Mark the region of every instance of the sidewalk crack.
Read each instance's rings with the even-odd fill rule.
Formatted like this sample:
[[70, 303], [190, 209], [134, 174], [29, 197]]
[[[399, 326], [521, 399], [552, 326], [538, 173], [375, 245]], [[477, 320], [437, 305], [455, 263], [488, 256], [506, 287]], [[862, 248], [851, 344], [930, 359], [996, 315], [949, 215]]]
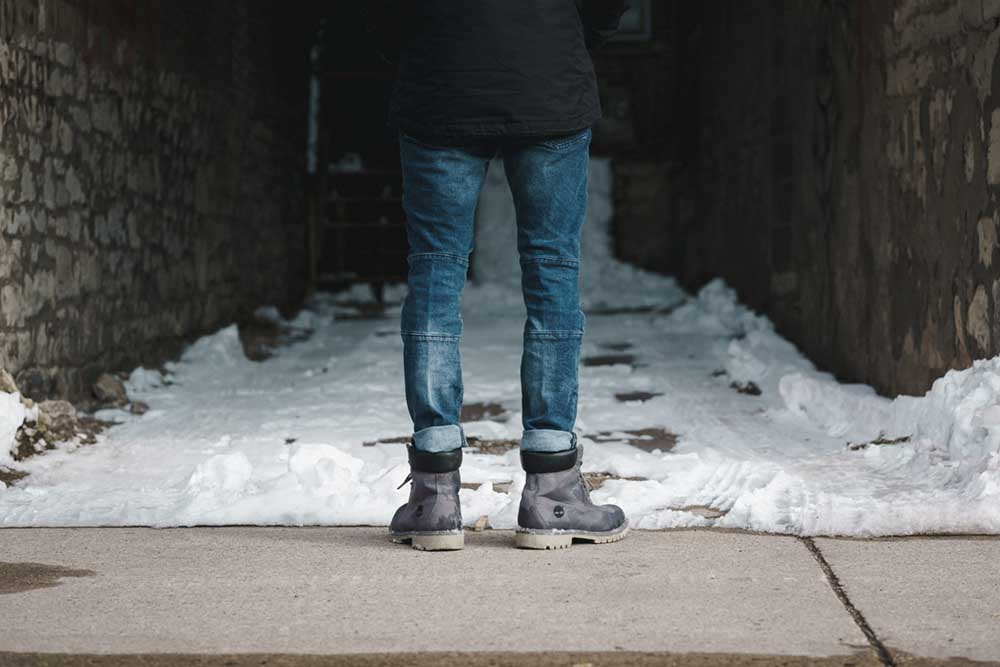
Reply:
[[817, 561], [833, 591], [844, 607], [866, 638], [871, 648], [880, 662], [887, 667], [896, 667], [896, 663], [889, 651], [876, 634], [862, 613], [851, 601], [833, 569], [811, 537], [801, 537], [799, 538]]

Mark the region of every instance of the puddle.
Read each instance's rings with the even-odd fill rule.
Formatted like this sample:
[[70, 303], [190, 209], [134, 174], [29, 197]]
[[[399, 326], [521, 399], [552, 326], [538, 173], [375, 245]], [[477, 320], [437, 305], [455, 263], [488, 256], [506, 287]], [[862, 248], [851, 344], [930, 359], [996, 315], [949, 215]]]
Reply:
[[656, 392], [635, 391], [633, 392], [617, 393], [615, 396], [616, 400], [620, 402], [644, 402], [656, 397], [664, 395], [662, 393]]
[[[645, 428], [618, 432], [602, 431], [585, 436], [596, 442], [622, 442], [646, 451], [651, 452], [658, 449], [662, 452], [667, 452], [673, 449], [679, 436], [662, 428]], [[620, 437], [623, 432], [626, 437]]]
[[581, 363], [586, 367], [592, 367], [621, 365], [632, 365], [635, 360], [635, 356], [630, 354], [609, 354], [607, 355], [596, 355], [583, 358]]
[[463, 423], [481, 421], [487, 420], [501, 422], [505, 422], [509, 417], [509, 413], [505, 410], [501, 404], [492, 402], [486, 403], [473, 403], [462, 406], [460, 420]]
[[61, 584], [60, 579], [67, 577], [85, 577], [96, 576], [96, 571], [81, 569], [73, 569], [60, 566], [29, 562], [0, 562], [0, 594], [7, 594], [18, 593], [36, 589], [53, 587]]

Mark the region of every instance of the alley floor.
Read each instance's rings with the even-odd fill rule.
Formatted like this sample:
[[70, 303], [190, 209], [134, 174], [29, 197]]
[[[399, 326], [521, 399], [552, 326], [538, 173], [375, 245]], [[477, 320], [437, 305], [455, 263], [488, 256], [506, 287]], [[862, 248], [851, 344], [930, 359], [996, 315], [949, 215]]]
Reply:
[[112, 654], [84, 664], [127, 664], [124, 657], [144, 654], [143, 664], [185, 664], [196, 653], [204, 664], [324, 664], [318, 656], [353, 656], [363, 664], [562, 664], [569, 665], [682, 664], [938, 664], [957, 657], [1000, 665], [1000, 539], [946, 538], [874, 540], [813, 539], [713, 530], [637, 531], [620, 544], [580, 545], [559, 553], [514, 550], [510, 531], [469, 532], [465, 551], [428, 554], [390, 543], [383, 528], [224, 527], [183, 529], [8, 529], [0, 531], [0, 664], [28, 664], [45, 652], [49, 664], [73, 664], [74, 657]]
[[[621, 505], [635, 529], [714, 527], [787, 534], [867, 537], [934, 533], [997, 534], [1000, 524], [1000, 357], [942, 377], [927, 396], [887, 399], [862, 385], [846, 385], [818, 370], [762, 318], [739, 303], [734, 292], [717, 280], [692, 296], [668, 279], [609, 263], [617, 273], [597, 281], [601, 285], [637, 284], [628, 296], [586, 291], [587, 329], [581, 357], [577, 431], [596, 500]], [[385, 308], [364, 300], [366, 288], [339, 295], [319, 295], [291, 322], [272, 309], [257, 313], [267, 337], [253, 337], [251, 327], [230, 326], [202, 338], [162, 369], [135, 369], [125, 382], [130, 399], [144, 407], [98, 410], [96, 417], [116, 422], [90, 444], [64, 443], [13, 465], [21, 477], [0, 491], [0, 527], [255, 525], [385, 525], [406, 496], [406, 446], [411, 428], [403, 391], [398, 289], [388, 293]], [[519, 369], [524, 308], [516, 288], [500, 285], [470, 285], [464, 296], [463, 370], [466, 396], [461, 419], [469, 443], [462, 469], [462, 508], [466, 524], [512, 530], [523, 478], [516, 449], [521, 433]]]

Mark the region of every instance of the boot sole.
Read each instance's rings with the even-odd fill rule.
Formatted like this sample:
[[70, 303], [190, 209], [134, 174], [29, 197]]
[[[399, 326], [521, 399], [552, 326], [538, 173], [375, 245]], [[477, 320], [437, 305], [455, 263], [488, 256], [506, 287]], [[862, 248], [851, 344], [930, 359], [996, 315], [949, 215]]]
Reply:
[[571, 547], [574, 540], [586, 541], [596, 544], [603, 544], [621, 541], [629, 533], [629, 526], [627, 522], [622, 527], [611, 532], [601, 533], [582, 531], [539, 531], [528, 529], [518, 528], [515, 534], [515, 544], [517, 548], [541, 550], [558, 549], [563, 549]]
[[464, 532], [450, 533], [404, 533], [391, 535], [392, 542], [399, 544], [409, 543], [413, 549], [424, 551], [445, 551], [460, 550], [464, 548]]

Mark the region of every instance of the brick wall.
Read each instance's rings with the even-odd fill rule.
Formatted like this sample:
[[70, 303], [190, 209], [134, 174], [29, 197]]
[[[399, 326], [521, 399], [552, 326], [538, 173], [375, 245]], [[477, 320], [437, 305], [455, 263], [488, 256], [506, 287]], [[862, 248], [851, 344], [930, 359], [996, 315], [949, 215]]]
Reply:
[[299, 96], [287, 90], [290, 76], [279, 68], [293, 59], [278, 53], [279, 6], [269, 1], [175, 2], [168, 0], [0, 0], [0, 366], [12, 371], [28, 394], [80, 396], [99, 371], [157, 362], [174, 353], [183, 341], [233, 320], [243, 310], [260, 303], [288, 304], [303, 291], [305, 246], [303, 188], [305, 83]]
[[1000, 352], [1000, 260], [996, 255], [1000, 201], [1000, 67], [996, 67], [1000, 37], [1000, 2], [993, 0], [806, 0], [766, 3], [713, 0], [683, 14], [677, 32], [686, 36], [675, 44], [679, 59], [698, 64], [697, 86], [684, 88], [692, 102], [680, 109], [676, 126], [695, 138], [675, 155], [682, 178], [671, 180], [662, 232], [678, 246], [662, 254], [657, 269], [677, 273], [692, 287], [718, 274], [726, 277], [748, 302], [772, 315], [779, 328], [819, 364], [845, 379], [869, 382], [885, 393], [922, 393], [942, 372]]

